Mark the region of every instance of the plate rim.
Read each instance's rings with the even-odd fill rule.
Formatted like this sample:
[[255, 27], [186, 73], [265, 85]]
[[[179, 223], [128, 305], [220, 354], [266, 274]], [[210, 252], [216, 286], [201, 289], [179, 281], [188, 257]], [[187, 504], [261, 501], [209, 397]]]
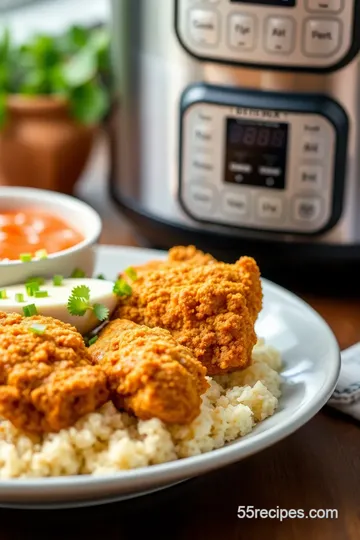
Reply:
[[[312, 313], [327, 334], [330, 342], [329, 347], [332, 359], [329, 363], [330, 368], [324, 381], [322, 391], [296, 410], [292, 417], [262, 432], [246, 438], [240, 438], [229, 445], [199, 455], [150, 466], [130, 470], [115, 472], [100, 476], [86, 475], [77, 475], [57, 477], [0, 479], [0, 489], [3, 496], [5, 491], [10, 497], [17, 494], [22, 496], [33, 495], [37, 492], [42, 495], [56, 490], [58, 496], [65, 494], [70, 487], [99, 489], [106, 487], [114, 487], [122, 482], [132, 482], [146, 481], [146, 486], [152, 478], [158, 484], [166, 482], [169, 477], [172, 484], [179, 479], [197, 476], [211, 470], [229, 465], [267, 448], [283, 440], [309, 421], [326, 404], [334, 389], [340, 373], [341, 361], [339, 345], [331, 328], [321, 315], [304, 300], [285, 288], [262, 277], [265, 288], [292, 299], [295, 303], [300, 304]], [[124, 255], [129, 252], [144, 253], [159, 257], [164, 257], [166, 252], [144, 248], [110, 245], [97, 245], [95, 249], [97, 255], [107, 252], [117, 252]], [[69, 505], [76, 500], [69, 498]], [[257, 446], [254, 453], [254, 442]], [[138, 489], [136, 484], [133, 489]]]

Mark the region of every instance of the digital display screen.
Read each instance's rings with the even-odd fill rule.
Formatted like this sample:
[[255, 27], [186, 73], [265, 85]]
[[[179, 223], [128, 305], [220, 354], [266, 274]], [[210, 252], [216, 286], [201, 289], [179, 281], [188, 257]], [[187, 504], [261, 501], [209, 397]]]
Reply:
[[225, 182], [235, 184], [277, 189], [285, 189], [285, 184], [288, 138], [289, 125], [285, 123], [255, 121], [235, 118], [226, 118], [226, 159]]
[[255, 4], [262, 5], [274, 6], [285, 7], [294, 7], [296, 4], [296, 0], [230, 0], [230, 2], [235, 3]]

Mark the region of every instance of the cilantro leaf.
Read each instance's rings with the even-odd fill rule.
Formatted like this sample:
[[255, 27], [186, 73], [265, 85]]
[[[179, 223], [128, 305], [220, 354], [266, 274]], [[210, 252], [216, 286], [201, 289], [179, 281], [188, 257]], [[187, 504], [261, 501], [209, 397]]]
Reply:
[[90, 301], [90, 291], [89, 287], [82, 285], [72, 288], [71, 294], [68, 300], [67, 308], [70, 314], [76, 316], [81, 316], [85, 315], [86, 311], [91, 308]]
[[85, 315], [86, 311], [91, 308], [90, 303], [83, 298], [81, 298], [74, 296], [70, 296], [68, 300], [67, 308], [70, 314], [74, 316], [81, 316]]
[[116, 282], [113, 288], [113, 293], [118, 296], [120, 297], [125, 296], [131, 296], [132, 292], [132, 288], [131, 287], [124, 279], [120, 278]]
[[84, 285], [80, 285], [75, 287], [72, 289], [72, 295], [76, 297], [81, 298], [88, 301], [90, 300], [90, 288]]
[[76, 316], [83, 316], [88, 310], [92, 310], [97, 319], [101, 322], [107, 320], [109, 316], [109, 309], [105, 305], [96, 303], [92, 305], [90, 301], [90, 290], [88, 286], [83, 285], [72, 288], [71, 294], [68, 300], [67, 308], [70, 314]]
[[137, 274], [134, 268], [132, 267], [128, 267], [124, 272], [132, 281], [136, 281], [137, 279]]
[[109, 316], [109, 310], [105, 305], [101, 304], [94, 304], [93, 306], [93, 310], [95, 315], [100, 322], [107, 320]]

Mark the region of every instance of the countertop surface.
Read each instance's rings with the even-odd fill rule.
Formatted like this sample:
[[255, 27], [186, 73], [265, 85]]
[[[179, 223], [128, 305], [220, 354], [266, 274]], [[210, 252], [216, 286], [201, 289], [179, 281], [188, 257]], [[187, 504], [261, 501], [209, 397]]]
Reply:
[[[84, 509], [57, 511], [34, 511], [0, 510], [0, 540], [12, 540], [32, 538], [63, 539], [123, 539], [146, 538], [228, 540], [242, 539], [257, 540], [264, 538], [283, 540], [325, 539], [330, 540], [358, 540], [360, 536], [360, 424], [326, 407], [306, 425], [289, 437], [270, 448], [239, 463], [189, 481], [159, 493], [122, 503]], [[91, 175], [87, 174], [79, 185], [77, 192], [99, 210], [105, 220], [102, 242], [120, 245], [136, 245], [137, 241], [129, 225], [125, 222], [107, 199], [104, 184], [104, 153], [99, 152], [91, 165]], [[359, 299], [347, 300], [328, 296], [302, 296], [321, 314], [330, 325], [339, 341], [341, 348], [345, 348], [360, 340], [360, 316]], [[338, 519], [261, 519], [238, 519], [237, 514], [239, 505], [256, 509], [285, 509], [290, 510], [333, 509], [338, 511]]]

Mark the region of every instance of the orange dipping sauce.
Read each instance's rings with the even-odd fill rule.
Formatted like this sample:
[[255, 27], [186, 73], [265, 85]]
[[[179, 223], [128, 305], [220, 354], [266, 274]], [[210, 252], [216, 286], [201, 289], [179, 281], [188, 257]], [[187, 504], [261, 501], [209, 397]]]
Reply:
[[35, 252], [44, 249], [49, 254], [56, 253], [74, 246], [84, 240], [84, 237], [60, 218], [39, 210], [26, 208], [13, 211], [0, 211], [0, 261], [4, 259], [13, 260], [19, 260], [21, 254], [29, 253], [35, 258]]

